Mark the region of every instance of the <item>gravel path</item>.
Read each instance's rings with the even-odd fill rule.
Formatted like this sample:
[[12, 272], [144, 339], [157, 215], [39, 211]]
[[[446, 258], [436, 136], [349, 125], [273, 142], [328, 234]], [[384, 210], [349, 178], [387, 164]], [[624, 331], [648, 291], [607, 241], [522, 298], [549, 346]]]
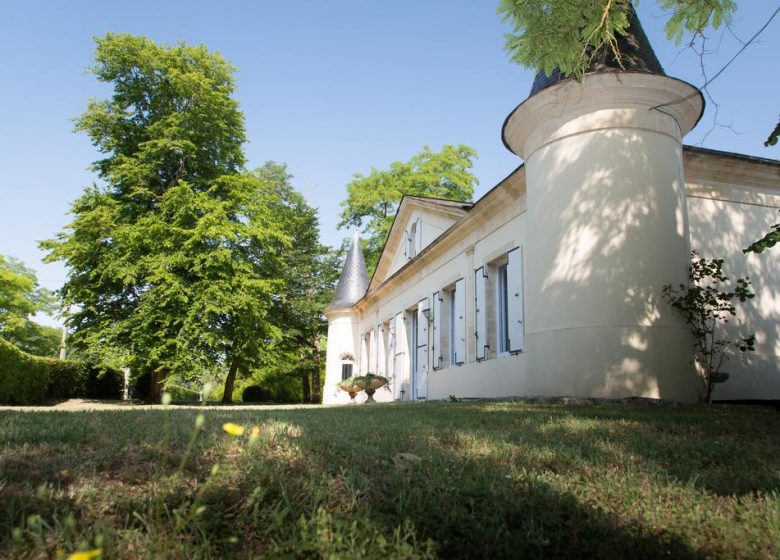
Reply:
[[[90, 400], [82, 399], [70, 399], [53, 405], [41, 406], [0, 406], [0, 412], [5, 411], [37, 412], [44, 411], [82, 411], [105, 410], [160, 410], [162, 405], [148, 405], [135, 402]], [[301, 404], [283, 405], [209, 405], [201, 406], [196, 404], [188, 405], [179, 405], [173, 404], [171, 409], [193, 409], [232, 410], [278, 410], [312, 408], [321, 408], [321, 405], [305, 405]]]

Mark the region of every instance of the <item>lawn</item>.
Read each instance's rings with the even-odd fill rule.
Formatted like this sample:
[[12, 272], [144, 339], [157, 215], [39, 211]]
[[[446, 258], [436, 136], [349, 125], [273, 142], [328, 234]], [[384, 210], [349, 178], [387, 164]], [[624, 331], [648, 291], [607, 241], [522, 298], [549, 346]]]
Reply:
[[[71, 412], [0, 412], [0, 557], [56, 558], [78, 550], [102, 548], [104, 558], [326, 557], [449, 558], [660, 558], [777, 558], [780, 554], [780, 414], [770, 410], [740, 408], [534, 405], [513, 403], [433, 403], [421, 405], [382, 405], [293, 410], [207, 410], [200, 429], [199, 411], [190, 409]], [[247, 428], [242, 436], [229, 436], [222, 428], [227, 421]]]

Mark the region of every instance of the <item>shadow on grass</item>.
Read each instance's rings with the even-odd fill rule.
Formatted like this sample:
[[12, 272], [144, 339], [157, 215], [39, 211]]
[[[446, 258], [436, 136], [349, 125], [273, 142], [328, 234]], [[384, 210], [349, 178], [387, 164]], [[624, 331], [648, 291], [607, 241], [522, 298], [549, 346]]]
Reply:
[[[777, 435], [780, 430], [780, 416], [768, 409], [747, 410], [738, 408], [695, 406], [676, 408], [639, 407], [615, 405], [582, 408], [554, 405], [535, 409], [536, 413], [547, 416], [546, 422], [526, 422], [522, 429], [515, 432], [521, 441], [529, 441], [541, 446], [546, 440], [559, 443], [558, 451], [571, 451], [581, 460], [595, 464], [610, 461], [619, 464], [634, 456], [647, 475], [662, 481], [666, 478], [721, 496], [747, 496], [757, 493], [780, 492], [780, 471], [777, 467], [776, 455], [769, 450], [778, 447]], [[493, 425], [512, 425], [518, 421], [518, 412], [505, 408], [485, 409]], [[484, 436], [500, 445], [501, 439], [495, 437], [495, 431], [485, 430]]]
[[[299, 420], [293, 424], [302, 434], [293, 445], [300, 452], [284, 466], [277, 465], [288, 481], [302, 480], [289, 472], [311, 471], [325, 474], [325, 485], [333, 491], [329, 494], [315, 497], [310, 494], [311, 488], [287, 488], [298, 498], [294, 513], [309, 518], [324, 504], [331, 515], [344, 525], [355, 521], [366, 530], [388, 534], [406, 523], [418, 541], [432, 540], [439, 556], [445, 558], [571, 558], [592, 557], [609, 558], [706, 557], [688, 546], [681, 537], [668, 530], [649, 531], [637, 523], [630, 523], [593, 505], [582, 504], [573, 494], [560, 491], [532, 475], [521, 477], [509, 475], [507, 465], [498, 463], [488, 454], [480, 457], [478, 449], [465, 460], [456, 441], [451, 447], [432, 441], [424, 431], [418, 436], [411, 430], [399, 430], [391, 436], [382, 435], [381, 423], [370, 418], [369, 413], [359, 420], [363, 429], [358, 432], [332, 430], [327, 447], [321, 445], [328, 421], [311, 424]], [[392, 459], [393, 453], [412, 451], [422, 459], [400, 470]], [[483, 443], [475, 441], [477, 448]]]
[[[777, 490], [776, 443], [766, 439], [780, 427], [774, 417], [679, 410], [663, 411], [625, 407], [589, 407], [434, 404], [421, 406], [376, 406], [272, 411], [208, 410], [206, 431], [199, 439], [192, 466], [175, 473], [198, 411], [87, 412], [79, 415], [44, 412], [37, 415], [0, 415], [0, 477], [7, 485], [0, 493], [0, 551], [9, 549], [2, 542], [29, 515], [38, 514], [49, 520], [48, 542], [83, 539], [96, 527], [107, 534], [113, 556], [126, 557], [127, 539], [151, 553], [162, 550], [191, 557], [254, 555], [363, 557], [629, 558], [734, 556], [749, 557], [763, 543], [729, 546], [730, 518], [706, 517], [717, 496]], [[226, 421], [262, 426], [259, 439], [252, 446], [244, 439], [229, 440], [220, 427]], [[679, 525], [680, 508], [702, 507], [702, 515], [690, 527]], [[764, 531], [762, 521], [743, 521], [760, 513], [742, 511], [733, 518], [750, 530]], [[58, 529], [56, 520], [74, 515], [79, 530]], [[392, 459], [399, 453], [412, 453], [421, 459], [401, 466]], [[210, 480], [208, 472], [218, 462], [223, 468]], [[696, 537], [697, 531], [710, 534], [704, 541]], [[204, 511], [194, 518], [191, 513], [202, 505]], [[700, 466], [708, 456], [713, 465]], [[695, 501], [677, 503], [679, 496]]]

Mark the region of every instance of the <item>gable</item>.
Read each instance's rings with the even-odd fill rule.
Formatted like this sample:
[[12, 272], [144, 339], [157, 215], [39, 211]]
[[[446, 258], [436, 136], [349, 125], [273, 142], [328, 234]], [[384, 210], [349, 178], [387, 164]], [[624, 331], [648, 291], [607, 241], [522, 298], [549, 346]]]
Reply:
[[413, 259], [467, 213], [472, 204], [461, 202], [410, 196], [405, 196], [401, 202], [371, 282], [372, 287], [380, 284]]

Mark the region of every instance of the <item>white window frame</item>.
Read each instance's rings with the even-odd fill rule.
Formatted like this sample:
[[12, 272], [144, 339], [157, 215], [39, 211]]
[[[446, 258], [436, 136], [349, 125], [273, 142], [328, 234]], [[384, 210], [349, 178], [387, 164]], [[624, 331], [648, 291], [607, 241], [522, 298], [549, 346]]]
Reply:
[[509, 348], [508, 325], [508, 304], [507, 267], [507, 263], [505, 262], [496, 266], [496, 348], [497, 356], [505, 356], [510, 354]]
[[440, 291], [435, 291], [432, 296], [431, 321], [432, 336], [431, 337], [432, 369], [437, 370], [442, 369], [444, 358], [441, 346], [443, 338], [442, 337], [442, 300]]
[[474, 312], [475, 330], [474, 334], [475, 342], [475, 360], [482, 361], [488, 358], [490, 346], [488, 336], [488, 323], [487, 310], [488, 306], [487, 295], [487, 284], [488, 276], [486, 266], [481, 266], [474, 271]]
[[523, 267], [523, 251], [521, 245], [507, 252], [507, 290], [508, 312], [507, 316], [509, 345], [509, 353], [515, 353], [524, 351], [524, 306]]
[[466, 363], [467, 359], [466, 328], [466, 301], [465, 278], [460, 278], [455, 283], [453, 301], [454, 299], [453, 314], [453, 333], [454, 337], [452, 342], [453, 354], [453, 361], [452, 365], [462, 365]]

